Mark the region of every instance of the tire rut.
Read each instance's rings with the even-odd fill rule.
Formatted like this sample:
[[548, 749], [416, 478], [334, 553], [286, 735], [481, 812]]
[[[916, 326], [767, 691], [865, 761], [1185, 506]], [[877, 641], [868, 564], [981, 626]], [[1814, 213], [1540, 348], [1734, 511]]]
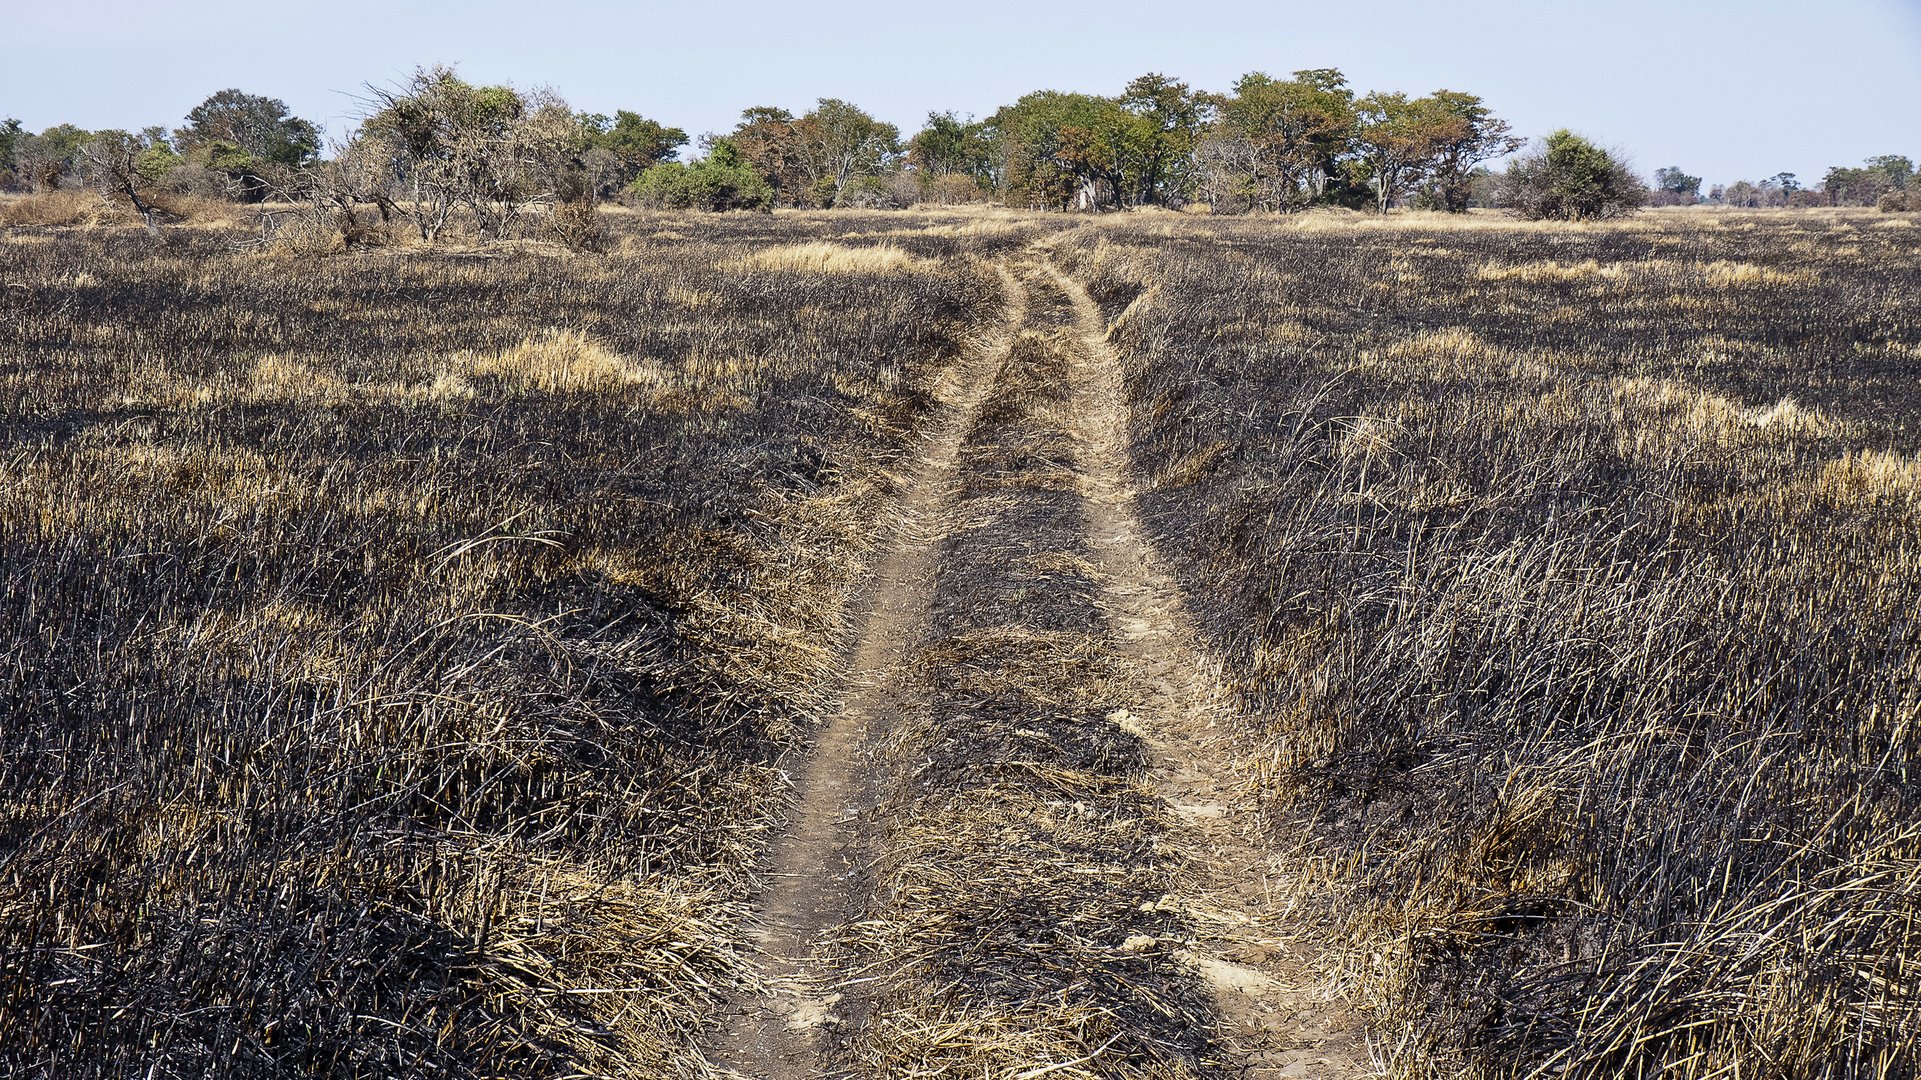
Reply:
[[869, 834], [878, 816], [880, 796], [891, 770], [876, 751], [888, 732], [921, 707], [905, 676], [929, 622], [937, 542], [956, 481], [960, 447], [1025, 318], [1024, 291], [1004, 266], [997, 264], [1008, 299], [1008, 315], [999, 333], [969, 349], [935, 389], [941, 415], [907, 470], [896, 519], [863, 598], [859, 632], [849, 654], [849, 680], [842, 706], [819, 731], [792, 778], [795, 799], [786, 824], [769, 842], [753, 946], [760, 959], [761, 988], [743, 994], [719, 1022], [709, 1059], [723, 1076], [786, 1080], [832, 1075], [826, 1060], [833, 1030], [862, 1021], [846, 980], [830, 955], [845, 926], [862, 915], [872, 888]]
[[1190, 892], [1178, 899], [1196, 934], [1187, 957], [1205, 982], [1218, 1011], [1228, 1072], [1252, 1078], [1327, 1078], [1364, 1076], [1373, 1072], [1358, 1017], [1349, 1007], [1311, 991], [1310, 960], [1275, 913], [1274, 889], [1282, 875], [1262, 834], [1259, 811], [1237, 778], [1253, 774], [1236, 762], [1234, 708], [1200, 645], [1177, 583], [1161, 569], [1135, 506], [1126, 441], [1128, 412], [1118, 361], [1107, 344], [1104, 320], [1088, 292], [1048, 260], [1042, 270], [1073, 306], [1080, 338], [1072, 367], [1076, 410], [1071, 426], [1079, 442], [1089, 540], [1103, 572], [1103, 600], [1124, 654], [1133, 662], [1143, 698], [1140, 714], [1119, 718], [1141, 735], [1148, 748], [1150, 782], [1180, 825], [1177, 845], [1186, 849]]
[[[1053, 265], [1044, 242], [998, 265], [1009, 300], [1006, 323], [950, 371], [939, 394], [943, 414], [907, 472], [898, 521], [876, 565], [849, 661], [851, 674], [844, 705], [822, 729], [794, 775], [795, 803], [787, 825], [770, 841], [756, 942], [764, 989], [741, 997], [718, 1033], [711, 1059], [723, 1075], [778, 1080], [849, 1074], [848, 1049], [864, 1046], [868, 1072], [922, 1071], [927, 1062], [895, 1058], [888, 1032], [871, 1030], [873, 1000], [914, 964], [897, 956], [871, 955], [850, 963], [847, 943], [855, 925], [953, 929], [954, 913], [912, 916], [886, 910], [903, 895], [877, 879], [889, 827], [904, 808], [882, 803], [900, 795], [902, 731], [934, 731], [958, 747], [989, 736], [979, 709], [938, 716], [929, 673], [961, 664], [1018, 692], [1027, 660], [992, 658], [997, 633], [1049, 640], [1014, 609], [1069, 602], [1059, 566], [1040, 577], [979, 557], [984, 524], [1035, 511], [1049, 470], [1062, 477], [1066, 533], [1053, 540], [1083, 547], [1094, 620], [1122, 671], [1121, 678], [1089, 695], [1125, 700], [1105, 721], [1145, 747], [1127, 783], [1145, 792], [1172, 854], [1171, 896], [1135, 908], [1177, 930], [1173, 937], [1128, 936], [1103, 953], [1197, 987], [1189, 1023], [1217, 1028], [1194, 1044], [1214, 1047], [1175, 1072], [1262, 1078], [1346, 1078], [1372, 1074], [1357, 1015], [1313, 990], [1312, 963], [1273, 900], [1282, 876], [1253, 801], [1236, 778], [1252, 775], [1237, 758], [1237, 716], [1196, 636], [1178, 585], [1160, 568], [1135, 505], [1126, 440], [1127, 403], [1099, 310], [1083, 288]], [[1058, 425], [1069, 447], [1058, 458], [1002, 447], [1030, 478], [980, 476], [983, 407], [1007, 382], [1022, 339], [1053, 342], [1065, 360]], [[896, 985], [887, 1015], [898, 1037], [904, 1008], [921, 1017], [908, 1026], [949, 1048], [965, 1041], [946, 994], [966, 999], [961, 984], [931, 999]], [[1006, 1062], [1021, 1075], [1169, 1075], [1155, 1066], [1101, 1061], [1118, 1036], [1085, 1048], [1078, 1059], [1043, 1057]], [[1116, 986], [1112, 1001], [1142, 1003], [1164, 1028], [1140, 1031], [1141, 1044], [1178, 1055], [1179, 1028], [1165, 1028], [1181, 995], [1138, 997], [1138, 974]], [[950, 1063], [999, 1076], [991, 1059], [1024, 1053], [1008, 1045]], [[954, 623], [954, 611], [978, 613], [979, 627], [935, 643], [936, 624]], [[1074, 971], [1050, 1001], [1109, 976]], [[976, 944], [956, 939], [958, 971], [981, 963]], [[1042, 870], [1079, 878], [1103, 868], [1063, 864]], [[1135, 890], [1161, 875], [1151, 871], [1115, 888]], [[952, 870], [937, 862], [916, 871], [936, 877]], [[973, 550], [971, 572], [952, 561]]]

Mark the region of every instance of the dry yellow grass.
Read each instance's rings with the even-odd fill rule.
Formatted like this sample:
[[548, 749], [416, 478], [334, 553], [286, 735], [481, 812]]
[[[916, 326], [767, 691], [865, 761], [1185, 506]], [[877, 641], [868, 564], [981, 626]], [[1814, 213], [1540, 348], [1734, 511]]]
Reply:
[[744, 263], [751, 268], [823, 274], [869, 275], [925, 272], [934, 268], [932, 263], [895, 246], [881, 245], [856, 247], [823, 241], [810, 241], [767, 248], [748, 256]]
[[1577, 263], [1566, 264], [1551, 260], [1532, 262], [1507, 266], [1493, 265], [1482, 267], [1475, 276], [1484, 281], [1513, 281], [1531, 284], [1599, 279], [1618, 280], [1627, 274], [1621, 263], [1604, 265], [1591, 258]]
[[1631, 410], [1661, 414], [1681, 427], [1723, 445], [1733, 446], [1749, 442], [1760, 436], [1817, 435], [1835, 432], [1838, 424], [1818, 410], [1805, 407], [1788, 396], [1768, 405], [1745, 406], [1727, 397], [1698, 389], [1678, 380], [1666, 378], [1629, 378], [1615, 380], [1611, 388], [1615, 399]]
[[1718, 260], [1706, 265], [1702, 270], [1703, 275], [1709, 283], [1719, 286], [1775, 285], [1805, 283], [1813, 280], [1813, 274], [1804, 271], [1788, 272], [1750, 263]]
[[528, 336], [517, 345], [498, 353], [473, 357], [470, 370], [479, 375], [498, 377], [523, 389], [548, 393], [583, 393], [635, 387], [656, 391], [665, 385], [665, 377], [657, 365], [638, 363], [605, 348], [578, 330], [551, 330]]
[[1822, 470], [1817, 486], [1841, 500], [1913, 500], [1921, 497], [1921, 457], [1864, 448], [1832, 460]]

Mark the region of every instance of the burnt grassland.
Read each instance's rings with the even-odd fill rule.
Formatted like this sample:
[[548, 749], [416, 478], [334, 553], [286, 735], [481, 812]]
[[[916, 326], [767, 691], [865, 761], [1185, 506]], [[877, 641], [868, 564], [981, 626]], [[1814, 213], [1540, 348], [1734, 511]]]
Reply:
[[1021, 238], [1014, 223], [929, 219], [911, 236], [890, 216], [674, 219], [618, 218], [614, 254], [595, 258], [529, 250], [373, 252], [312, 261], [236, 252], [220, 230], [17, 230], [0, 236], [0, 916], [0, 1074], [83, 1077], [704, 1075], [694, 1039], [725, 991], [751, 978], [741, 928], [760, 839], [783, 807], [781, 760], [832, 700], [845, 603], [893, 490], [891, 471], [923, 422], [929, 383], [1001, 304], [997, 278], [973, 256]]
[[1377, 1045], [1396, 1076], [1913, 1077], [1921, 1066], [1921, 558], [1921, 232], [1914, 219], [1848, 215], [1655, 214], [1625, 224], [1545, 227], [1480, 222], [1341, 226], [1130, 221], [1076, 235], [1060, 255], [1103, 304], [1124, 362], [1142, 511], [1236, 690], [1260, 758], [1274, 842], [1293, 851], [1295, 903], [1317, 913], [1343, 982], [1372, 1008]]

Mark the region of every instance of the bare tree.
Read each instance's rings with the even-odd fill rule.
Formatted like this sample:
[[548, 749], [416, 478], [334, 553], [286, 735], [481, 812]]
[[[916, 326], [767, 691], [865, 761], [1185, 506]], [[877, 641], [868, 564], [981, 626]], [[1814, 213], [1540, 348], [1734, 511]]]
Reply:
[[152, 179], [142, 171], [142, 158], [154, 146], [148, 138], [122, 130], [99, 131], [79, 147], [85, 174], [91, 183], [110, 198], [125, 198], [142, 217], [149, 232], [157, 230], [157, 209], [142, 196]]
[[367, 199], [413, 223], [423, 240], [434, 241], [460, 206], [472, 212], [477, 232], [489, 239], [510, 235], [528, 209], [556, 202], [569, 170], [578, 170], [585, 148], [583, 127], [566, 102], [548, 90], [523, 93], [504, 86], [474, 86], [458, 78], [450, 68], [438, 67], [420, 70], [398, 88], [371, 88], [374, 108], [349, 148], [360, 168], [371, 173]]
[[816, 198], [826, 204], [836, 204], [854, 179], [878, 175], [889, 169], [900, 155], [899, 132], [894, 125], [882, 122], [851, 103], [835, 99], [821, 99], [814, 110], [796, 122], [805, 150], [801, 164]]

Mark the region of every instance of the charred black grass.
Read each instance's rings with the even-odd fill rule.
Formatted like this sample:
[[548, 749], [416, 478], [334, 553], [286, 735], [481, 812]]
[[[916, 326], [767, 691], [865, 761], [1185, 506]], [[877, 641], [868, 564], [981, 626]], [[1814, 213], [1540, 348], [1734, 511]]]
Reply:
[[1266, 746], [1276, 843], [1296, 849], [1302, 900], [1328, 917], [1348, 985], [1376, 1006], [1377, 1033], [1398, 1075], [1909, 1076], [1921, 1069], [1921, 830], [1913, 766], [1921, 691], [1921, 553], [1913, 380], [1921, 365], [1921, 258], [1907, 228], [1839, 216], [1675, 216], [1604, 227], [1414, 224], [1352, 230], [1233, 223], [1162, 238], [1141, 227], [1069, 241], [1062, 252], [1109, 310], [1135, 413], [1135, 463], [1155, 484], [1139, 501]]
[[931, 270], [825, 278], [743, 267], [741, 255], [780, 238], [764, 221], [710, 225], [692, 240], [622, 221], [621, 254], [591, 259], [531, 251], [382, 252], [315, 260], [237, 253], [219, 233], [21, 232], [1, 242], [0, 295], [0, 657], [0, 1073], [84, 1077], [701, 1075], [692, 1041], [724, 990], [750, 977], [738, 944], [758, 841], [782, 802], [777, 759], [832, 696], [840, 613], [891, 487], [888, 471], [927, 411], [929, 383], [1000, 299], [961, 237], [925, 246]]

